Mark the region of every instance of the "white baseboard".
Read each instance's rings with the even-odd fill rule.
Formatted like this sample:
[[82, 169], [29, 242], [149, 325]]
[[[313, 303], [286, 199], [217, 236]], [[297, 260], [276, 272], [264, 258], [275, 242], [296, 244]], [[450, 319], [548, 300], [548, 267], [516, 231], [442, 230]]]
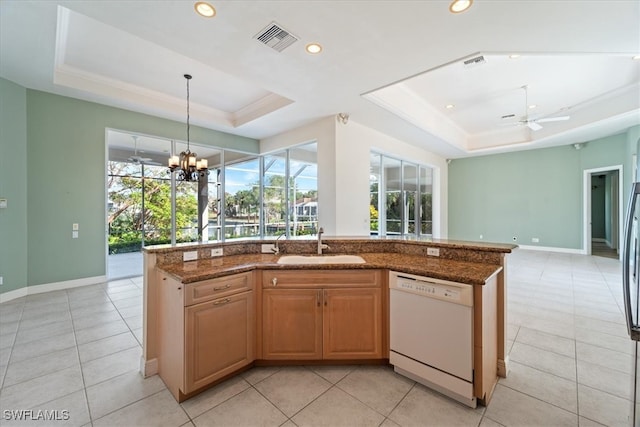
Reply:
[[30, 295], [54, 291], [79, 287], [103, 283], [107, 282], [107, 277], [103, 275], [104, 276], [97, 276], [52, 283], [24, 287], [19, 289], [0, 294], [0, 303], [5, 302], [28, 295]]
[[521, 249], [538, 251], [553, 252], [561, 253], [576, 254], [582, 254], [582, 255], [586, 254], [586, 251], [582, 249], [576, 249], [564, 248], [552, 247], [536, 246], [522, 245], [518, 245]]
[[24, 287], [17, 289], [0, 294], [0, 303], [2, 303], [10, 301], [27, 295], [27, 287]]
[[140, 371], [143, 377], [146, 378], [158, 374], [158, 359], [156, 358], [152, 359], [146, 362], [143, 355], [140, 361]]

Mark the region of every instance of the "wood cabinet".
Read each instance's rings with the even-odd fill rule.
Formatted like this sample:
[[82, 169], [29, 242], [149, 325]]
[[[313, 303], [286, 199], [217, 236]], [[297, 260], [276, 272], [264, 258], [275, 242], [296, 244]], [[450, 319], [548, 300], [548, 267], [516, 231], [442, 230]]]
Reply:
[[200, 389], [253, 362], [255, 358], [255, 332], [254, 281], [252, 272], [235, 275], [185, 285], [166, 275], [161, 278], [159, 294], [159, 346], [158, 369], [160, 375], [171, 392], [178, 401], [182, 401], [188, 394]]
[[383, 357], [382, 350], [382, 317], [381, 290], [379, 286], [375, 288], [359, 288], [327, 289], [323, 291], [323, 359], [378, 359]]
[[262, 336], [265, 359], [299, 360], [297, 359], [314, 360], [322, 358], [322, 327], [321, 290], [309, 289], [264, 289], [262, 298], [263, 306], [263, 321]]
[[287, 270], [283, 271], [263, 271], [262, 286], [262, 358], [269, 360], [315, 360], [380, 359], [385, 357], [383, 349], [383, 307], [382, 276], [380, 270], [352, 271], [312, 271]]
[[185, 309], [186, 327], [185, 357], [186, 361], [186, 373], [184, 394], [189, 393], [202, 387], [253, 362], [254, 322], [253, 291], [246, 291], [238, 294], [191, 306]]

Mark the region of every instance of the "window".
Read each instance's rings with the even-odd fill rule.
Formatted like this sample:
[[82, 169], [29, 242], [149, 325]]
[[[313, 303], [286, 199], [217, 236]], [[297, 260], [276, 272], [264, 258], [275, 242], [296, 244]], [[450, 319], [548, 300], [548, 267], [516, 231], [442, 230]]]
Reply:
[[375, 235], [416, 235], [432, 235], [432, 169], [426, 166], [390, 157], [377, 153], [372, 152], [370, 156], [370, 234]]
[[290, 236], [312, 235], [317, 233], [318, 211], [317, 170], [317, 143], [311, 143], [264, 156], [263, 193], [264, 219], [264, 236], [278, 236], [283, 234]]
[[288, 159], [288, 155], [287, 151], [275, 153], [263, 157], [264, 165], [262, 180], [263, 192], [264, 236], [276, 236], [287, 234], [287, 215], [288, 209], [287, 186], [288, 168], [287, 170]]
[[[109, 148], [109, 160], [107, 166], [107, 184], [108, 206], [107, 219], [109, 234], [109, 253], [137, 252], [142, 246], [171, 242], [171, 181], [166, 168], [160, 161], [166, 159], [166, 154], [162, 154], [163, 150], [169, 152], [171, 141], [134, 136], [109, 130], [108, 134]], [[194, 241], [192, 218], [197, 215], [197, 202], [191, 194], [193, 190], [189, 185], [179, 186], [176, 192], [176, 203], [180, 210], [180, 214], [176, 220], [180, 230], [175, 234], [178, 241]]]
[[289, 223], [290, 235], [295, 236], [317, 234], [318, 222], [317, 157], [317, 147], [316, 142], [298, 147], [289, 150]]
[[225, 152], [225, 178], [224, 182], [225, 194], [225, 202], [224, 239], [260, 237], [261, 233], [260, 220], [261, 211], [260, 206], [260, 158], [253, 156], [243, 156], [239, 153], [229, 153]]
[[[194, 144], [190, 147], [201, 158], [206, 158], [210, 166], [207, 179], [194, 182], [176, 181], [173, 190], [171, 176], [166, 165], [169, 154], [186, 150], [186, 143], [144, 136], [136, 136], [123, 132], [107, 130], [107, 141], [109, 156], [107, 175], [109, 246], [109, 253], [139, 251], [142, 246], [164, 243], [205, 241], [214, 242], [228, 239], [310, 235], [317, 233], [318, 211], [317, 170], [317, 143], [310, 143], [261, 156]], [[172, 225], [175, 220], [175, 235], [172, 235]]]

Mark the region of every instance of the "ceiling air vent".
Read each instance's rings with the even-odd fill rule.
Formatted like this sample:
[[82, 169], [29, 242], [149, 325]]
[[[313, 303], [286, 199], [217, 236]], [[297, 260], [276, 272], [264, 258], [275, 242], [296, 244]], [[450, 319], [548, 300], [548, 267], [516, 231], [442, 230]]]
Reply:
[[506, 119], [514, 118], [515, 116], [516, 115], [512, 113], [512, 114], [505, 115], [501, 116], [501, 119], [505, 120]]
[[266, 27], [254, 36], [255, 39], [279, 52], [281, 52], [289, 46], [298, 40], [298, 38], [274, 22], [273, 22]]
[[486, 63], [485, 57], [481, 55], [464, 61], [463, 63], [465, 67], [472, 67], [480, 65]]

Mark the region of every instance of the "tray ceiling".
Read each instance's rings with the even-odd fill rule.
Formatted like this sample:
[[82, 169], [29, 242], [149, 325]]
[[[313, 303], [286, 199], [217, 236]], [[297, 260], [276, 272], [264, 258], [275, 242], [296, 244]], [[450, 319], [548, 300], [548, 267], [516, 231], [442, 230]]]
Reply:
[[[477, 0], [467, 12], [455, 15], [448, 12], [449, 1], [351, 1], [329, 2], [307, 1], [214, 1], [216, 17], [205, 19], [194, 13], [192, 1], [53, 1], [5, 0], [0, 3], [0, 76], [26, 87], [164, 117], [183, 122], [185, 118], [185, 73], [191, 74], [192, 124], [258, 139], [266, 138], [339, 113], [348, 113], [352, 120], [447, 158], [574, 143], [619, 133], [640, 122], [640, 92], [638, 88], [640, 61], [630, 59], [640, 53], [640, 2], [595, 0], [543, 2]], [[523, 85], [528, 85], [529, 101], [539, 106], [529, 112], [529, 118], [571, 116], [570, 121], [544, 123], [539, 131], [531, 131], [527, 126], [506, 126], [499, 117], [513, 113], [518, 120], [524, 113]], [[274, 21], [299, 39], [279, 52], [256, 40], [255, 35]], [[460, 62], [484, 54], [486, 63], [465, 69]], [[304, 45], [318, 41], [324, 48], [320, 55], [307, 55]], [[507, 56], [514, 53], [522, 55], [515, 61]]]

